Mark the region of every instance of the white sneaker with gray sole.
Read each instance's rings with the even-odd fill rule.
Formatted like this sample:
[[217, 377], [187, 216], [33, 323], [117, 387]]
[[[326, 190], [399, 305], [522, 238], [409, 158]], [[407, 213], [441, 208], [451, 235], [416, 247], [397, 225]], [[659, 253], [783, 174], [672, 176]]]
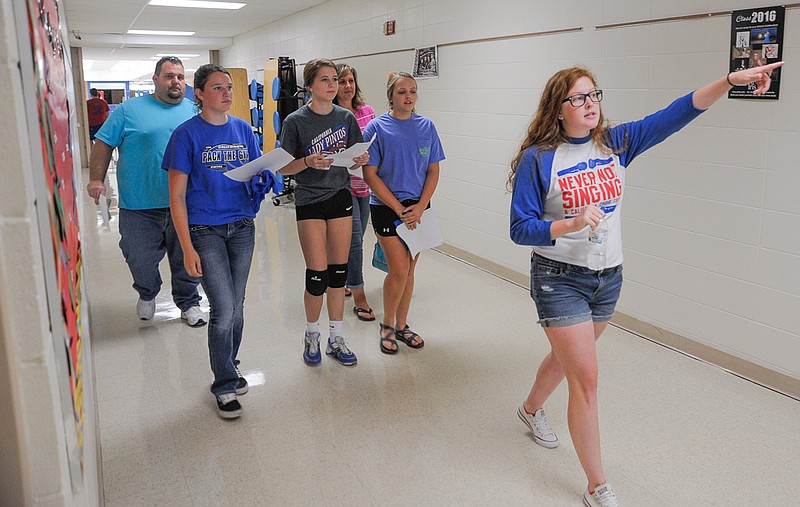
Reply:
[[546, 417], [542, 408], [538, 409], [534, 414], [529, 414], [525, 409], [523, 404], [518, 409], [517, 414], [520, 419], [526, 424], [532, 433], [535, 442], [540, 445], [546, 448], [556, 448], [559, 444], [558, 438], [550, 427]]
[[199, 306], [193, 306], [184, 311], [181, 312], [181, 318], [186, 321], [190, 327], [200, 327], [206, 325], [208, 321], [208, 317], [206, 313], [202, 311]]
[[584, 491], [583, 500], [585, 507], [620, 507], [616, 496], [611, 487], [607, 482], [596, 487], [594, 493], [590, 494], [588, 490]]

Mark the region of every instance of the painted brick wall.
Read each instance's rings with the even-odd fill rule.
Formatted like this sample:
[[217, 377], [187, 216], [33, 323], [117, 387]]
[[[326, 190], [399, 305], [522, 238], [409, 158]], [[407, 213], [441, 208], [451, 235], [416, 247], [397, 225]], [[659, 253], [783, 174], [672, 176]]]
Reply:
[[[385, 111], [385, 79], [389, 70], [411, 70], [413, 51], [358, 57], [352, 56], [474, 39], [583, 26], [580, 32], [440, 47], [440, 78], [420, 81], [419, 113], [435, 120], [447, 155], [435, 201], [447, 243], [522, 273], [528, 273], [528, 251], [507, 239], [510, 196], [504, 189], [508, 166], [535, 109], [544, 82], [555, 70], [577, 64], [592, 68], [606, 93], [603, 107], [613, 123], [637, 119], [727, 72], [730, 17], [726, 16], [596, 30], [598, 25], [753, 7], [750, 1], [575, 1], [571, 2], [446, 0], [436, 1], [333, 0], [242, 36], [220, 54], [224, 65], [247, 68], [254, 79], [268, 57], [289, 55], [301, 63], [313, 57], [346, 58], [359, 72], [360, 83], [375, 110]], [[618, 309], [632, 316], [795, 378], [800, 378], [800, 338], [796, 323], [800, 305], [800, 217], [795, 201], [800, 184], [798, 120], [800, 111], [800, 66], [791, 64], [800, 60], [800, 10], [787, 10], [783, 58], [790, 63], [783, 72], [780, 102], [721, 101], [687, 128], [636, 160], [628, 174], [624, 211], [626, 285]], [[382, 34], [383, 21], [397, 19], [397, 34], [388, 38]]]

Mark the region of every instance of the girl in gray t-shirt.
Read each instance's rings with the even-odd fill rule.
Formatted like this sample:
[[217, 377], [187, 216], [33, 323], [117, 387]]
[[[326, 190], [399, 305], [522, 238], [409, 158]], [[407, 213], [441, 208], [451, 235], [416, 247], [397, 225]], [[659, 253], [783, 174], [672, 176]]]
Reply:
[[[352, 227], [352, 200], [350, 194], [350, 176], [346, 167], [334, 166], [326, 156], [343, 150], [362, 141], [361, 131], [353, 113], [331, 103], [338, 93], [338, 80], [335, 63], [326, 59], [312, 59], [304, 68], [304, 82], [311, 95], [311, 102], [288, 116], [284, 122], [280, 138], [282, 148], [294, 156], [295, 160], [279, 170], [282, 175], [295, 175], [295, 197], [298, 234], [306, 266], [304, 302], [306, 321], [303, 359], [310, 367], [321, 363], [319, 319], [323, 302], [323, 294], [328, 293], [327, 305], [330, 333], [326, 353], [344, 365], [354, 365], [357, 361], [356, 355], [346, 345], [342, 331], [345, 286]], [[353, 160], [352, 168], [358, 167], [369, 161], [369, 155], [365, 153]]]

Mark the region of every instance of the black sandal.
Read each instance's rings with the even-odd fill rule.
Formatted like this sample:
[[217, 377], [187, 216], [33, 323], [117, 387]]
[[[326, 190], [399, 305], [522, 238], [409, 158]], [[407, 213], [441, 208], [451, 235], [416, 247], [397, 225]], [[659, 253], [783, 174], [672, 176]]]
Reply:
[[[365, 308], [361, 307], [355, 307], [353, 310], [359, 320], [369, 322], [377, 320], [372, 309], [368, 307]], [[362, 316], [362, 314], [367, 314], [367, 316]]]
[[[396, 339], [402, 342], [409, 347], [414, 349], [418, 349], [423, 348], [425, 343], [419, 335], [411, 330], [407, 324], [403, 329], [395, 329], [395, 333]], [[414, 343], [415, 339], [419, 341], [415, 345]]]
[[[397, 342], [395, 338], [395, 330], [390, 326], [380, 323], [380, 331], [379, 335], [380, 339], [380, 349], [382, 353], [389, 354], [396, 354], [399, 349]], [[384, 345], [384, 342], [394, 345], [394, 349], [389, 348]], [[384, 336], [384, 331], [388, 331], [390, 332]]]

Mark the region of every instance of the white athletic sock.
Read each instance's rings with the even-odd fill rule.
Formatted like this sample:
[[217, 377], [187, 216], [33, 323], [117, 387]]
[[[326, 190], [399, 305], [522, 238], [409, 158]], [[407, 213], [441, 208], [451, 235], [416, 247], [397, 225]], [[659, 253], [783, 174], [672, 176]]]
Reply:
[[316, 322], [307, 322], [307, 333], [311, 334], [312, 333], [320, 333], [319, 323], [318, 321]]
[[329, 323], [330, 334], [331, 342], [337, 336], [342, 336], [343, 321], [335, 321], [331, 320]]

